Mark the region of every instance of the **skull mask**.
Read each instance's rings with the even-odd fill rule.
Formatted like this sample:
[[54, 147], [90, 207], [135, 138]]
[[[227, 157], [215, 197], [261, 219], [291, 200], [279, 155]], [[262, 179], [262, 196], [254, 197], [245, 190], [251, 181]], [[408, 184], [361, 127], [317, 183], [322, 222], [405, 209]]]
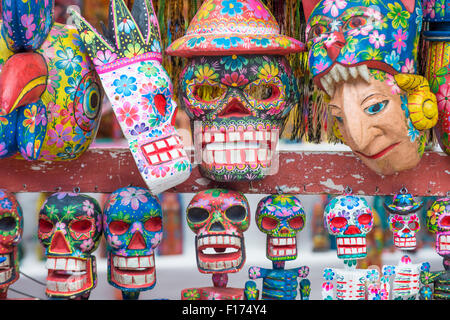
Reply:
[[128, 187], [119, 189], [112, 193], [106, 202], [104, 212], [104, 233], [107, 241], [108, 261], [108, 280], [111, 285], [125, 292], [137, 292], [152, 289], [156, 283], [154, 252], [162, 238], [162, 209], [159, 200], [151, 194], [147, 189]]
[[248, 229], [250, 222], [249, 206], [247, 200], [244, 195], [238, 192], [222, 189], [213, 189], [197, 193], [188, 205], [186, 218], [189, 226], [196, 236], [197, 265], [200, 272], [205, 273], [234, 273], [239, 271], [245, 263], [245, 249], [243, 233]]
[[416, 212], [423, 207], [423, 202], [416, 202], [412, 196], [412, 195], [405, 191], [394, 196], [392, 204], [388, 205], [384, 203], [384, 206], [389, 213], [389, 229], [393, 232], [394, 244], [397, 248], [404, 250], [415, 250], [417, 242], [416, 239], [416, 234], [420, 229], [420, 222], [419, 217]]
[[95, 256], [91, 255], [99, 245], [102, 229], [101, 209], [98, 203], [94, 198], [81, 194], [60, 192], [52, 195], [46, 200], [41, 209], [39, 215], [38, 237], [45, 250], [47, 260], [45, 265], [48, 270], [46, 294], [50, 297], [65, 298], [88, 297], [91, 291], [96, 285], [97, 280]]
[[280, 261], [295, 260], [297, 257], [297, 246], [296, 235], [303, 229], [305, 222], [305, 213], [301, 203], [296, 197], [289, 195], [272, 195], [262, 199], [258, 205], [255, 218], [259, 229], [263, 232], [267, 234], [266, 251], [267, 258], [273, 261]]
[[0, 189], [0, 290], [7, 288], [19, 278], [19, 263], [17, 246], [22, 239], [23, 227], [23, 221], [22, 210], [14, 195], [4, 190]]
[[450, 256], [450, 198], [442, 198], [435, 201], [427, 213], [427, 226], [429, 231], [436, 234], [436, 252], [441, 256], [446, 258]]
[[350, 195], [334, 197], [326, 207], [324, 213], [324, 225], [330, 234], [336, 236], [337, 246], [337, 254], [339, 259], [356, 259], [363, 258], [367, 255], [366, 240], [367, 233], [370, 232], [373, 226], [373, 214], [366, 200], [362, 198]]
[[102, 36], [85, 20], [73, 11], [76, 23], [90, 56], [96, 65], [96, 70], [99, 75], [105, 91], [111, 103], [142, 177], [153, 194], [158, 194], [184, 181], [189, 177], [191, 168], [190, 161], [183, 147], [182, 141], [174, 127], [176, 106], [173, 96], [173, 90], [170, 78], [162, 64], [161, 42], [158, 23], [151, 0], [135, 0], [131, 13], [124, 0], [111, 0], [109, 29], [106, 35]]
[[276, 170], [276, 159], [273, 159], [283, 121], [291, 109], [299, 101], [299, 93], [296, 82], [285, 54], [303, 51], [304, 45], [297, 40], [281, 35], [278, 23], [264, 4], [258, 0], [238, 0], [234, 1], [206, 0], [192, 21], [185, 36], [178, 39], [167, 49], [167, 54], [189, 58], [187, 64], [180, 77], [180, 100], [191, 119], [196, 153], [201, 159], [196, 159], [200, 164], [201, 173], [208, 178], [221, 182], [238, 181], [250, 181], [260, 179]]

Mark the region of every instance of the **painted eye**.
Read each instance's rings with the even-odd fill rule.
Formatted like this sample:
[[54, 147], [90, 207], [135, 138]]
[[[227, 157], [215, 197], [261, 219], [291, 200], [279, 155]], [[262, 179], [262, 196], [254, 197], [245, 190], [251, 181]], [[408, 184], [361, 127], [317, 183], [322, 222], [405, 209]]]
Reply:
[[93, 73], [88, 73], [82, 80], [75, 95], [75, 98], [73, 102], [74, 114], [75, 119], [77, 124], [82, 130], [87, 131], [91, 131], [94, 127], [99, 116], [101, 108], [102, 102], [102, 95], [101, 90], [99, 86]]
[[154, 232], [160, 231], [162, 228], [162, 221], [161, 217], [153, 217], [149, 219], [144, 223], [144, 227], [147, 231]]
[[51, 222], [44, 219], [40, 219], [39, 222], [39, 232], [42, 233], [48, 233], [52, 231], [53, 229], [53, 224]]
[[415, 221], [410, 222], [408, 224], [408, 228], [413, 231], [418, 230], [419, 228], [419, 223]]
[[338, 122], [342, 124], [344, 122], [343, 118], [339, 116], [335, 116], [335, 118]]
[[209, 218], [209, 212], [205, 209], [201, 208], [197, 208], [193, 207], [193, 208], [188, 209], [187, 214], [187, 218], [190, 222], [195, 223], [199, 223], [203, 222]]
[[346, 226], [347, 224], [347, 219], [346, 219], [343, 217], [336, 217], [332, 219], [331, 222], [330, 222], [333, 227], [338, 228], [342, 228]]
[[265, 84], [260, 84], [252, 85], [245, 91], [254, 99], [260, 101], [271, 101], [277, 99], [280, 95], [280, 90], [277, 86], [269, 84]]
[[278, 220], [275, 219], [270, 217], [263, 217], [261, 221], [261, 225], [263, 229], [268, 230], [273, 230], [277, 227], [279, 223]]
[[73, 231], [77, 233], [87, 233], [91, 230], [92, 226], [92, 221], [88, 220], [80, 220], [72, 223], [71, 226], [70, 226]]
[[110, 232], [115, 235], [121, 235], [127, 232], [129, 228], [130, 225], [127, 223], [123, 221], [112, 221], [111, 223], [110, 221], [109, 228]]
[[199, 101], [208, 102], [212, 102], [217, 100], [224, 95], [226, 91], [224, 88], [219, 85], [199, 84], [194, 87], [193, 94], [195, 99]]
[[165, 116], [166, 111], [166, 107], [167, 103], [165, 96], [161, 94], [157, 94], [159, 95], [155, 95], [154, 100], [155, 107], [162, 116]]
[[289, 223], [290, 227], [294, 229], [299, 229], [303, 228], [304, 224], [304, 219], [301, 217], [295, 217], [291, 219], [290, 219], [288, 223]]
[[367, 17], [363, 16], [357, 16], [353, 17], [349, 20], [347, 22], [344, 26], [343, 30], [344, 32], [352, 29], [356, 29], [362, 27], [368, 23], [368, 21]]
[[15, 229], [16, 225], [16, 220], [12, 217], [4, 217], [0, 219], [0, 231], [10, 231]]
[[358, 220], [359, 224], [364, 225], [369, 225], [372, 221], [372, 216], [369, 214], [363, 214], [358, 217]]
[[444, 216], [440, 221], [440, 225], [443, 227], [450, 227], [450, 216], [448, 215], [446, 216]]
[[241, 206], [236, 205], [229, 208], [225, 211], [225, 216], [230, 220], [234, 222], [238, 222], [242, 221], [246, 218], [247, 214], [247, 212], [245, 208]]
[[385, 100], [387, 101], [385, 101], [378, 103], [375, 104], [368, 107], [364, 110], [367, 114], [373, 115], [378, 113], [380, 112], [388, 105], [389, 101]]
[[396, 230], [400, 230], [404, 227], [404, 223], [400, 221], [395, 221], [392, 225], [393, 229]]
[[328, 31], [326, 27], [322, 25], [318, 24], [312, 26], [308, 34], [308, 40], [312, 40], [327, 32]]
[[97, 84], [96, 83], [92, 83], [88, 88], [86, 93], [84, 97], [83, 109], [85, 114], [87, 118], [91, 119], [95, 119], [99, 113], [101, 105], [101, 95], [100, 90]]

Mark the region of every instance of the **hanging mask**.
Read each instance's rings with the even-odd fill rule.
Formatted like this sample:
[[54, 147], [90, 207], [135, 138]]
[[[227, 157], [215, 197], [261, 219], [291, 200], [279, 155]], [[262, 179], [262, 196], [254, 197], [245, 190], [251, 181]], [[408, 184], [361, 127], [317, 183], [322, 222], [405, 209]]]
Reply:
[[20, 154], [22, 158], [29, 160], [40, 160], [59, 161], [76, 159], [86, 151], [95, 137], [100, 122], [102, 98], [100, 83], [77, 31], [74, 27], [53, 22], [53, 1], [16, 1], [2, 0], [3, 18], [1, 27], [0, 52], [0, 159]]
[[255, 216], [255, 219], [259, 230], [267, 234], [266, 249], [266, 254], [268, 259], [274, 261], [284, 261], [295, 260], [297, 257], [297, 233], [303, 230], [305, 223], [305, 212], [301, 203], [296, 197], [289, 195], [272, 195], [264, 198], [259, 202]]
[[93, 254], [99, 244], [102, 231], [102, 214], [100, 206], [94, 198], [81, 194], [58, 192], [46, 199], [40, 211], [39, 215], [38, 238], [45, 249], [46, 261], [46, 268], [48, 269], [46, 295], [53, 298], [66, 298], [71, 299], [81, 297], [86, 299], [97, 284], [96, 260]]
[[184, 149], [181, 138], [174, 128], [176, 105], [172, 95], [173, 90], [170, 78], [162, 64], [161, 43], [158, 23], [151, 0], [135, 0], [131, 13], [123, 0], [111, 0], [110, 5], [109, 29], [103, 37], [91, 25], [76, 12], [71, 11], [82, 39], [93, 62], [122, 129], [141, 175], [152, 193], [157, 194], [181, 183], [189, 177], [191, 168], [190, 161]]
[[412, 0], [384, 2], [368, 6], [361, 0], [348, 1], [311, 1], [305, 5], [305, 14], [308, 20], [306, 33], [309, 50], [309, 67], [312, 74], [314, 83], [328, 95], [330, 120], [336, 129], [336, 133], [369, 168], [382, 175], [388, 175], [416, 167], [420, 161], [423, 154], [427, 138], [427, 130], [434, 127], [438, 119], [436, 96], [430, 91], [428, 81], [417, 73], [417, 50], [422, 23], [421, 4]]
[[152, 289], [156, 283], [155, 250], [162, 240], [162, 209], [158, 199], [152, 195], [149, 191], [142, 188], [126, 187], [117, 190], [110, 195], [105, 204], [104, 213], [104, 234], [107, 242], [108, 276], [108, 283], [124, 292], [138, 292]]
[[360, 259], [366, 257], [367, 253], [367, 243], [366, 238], [368, 233], [372, 230], [374, 221], [372, 211], [365, 199], [351, 195], [334, 197], [326, 207], [324, 213], [324, 225], [330, 235], [336, 236], [337, 252], [338, 259]]
[[423, 204], [424, 203], [415, 201], [415, 200], [411, 194], [407, 193], [407, 191], [404, 191], [394, 196], [392, 204], [387, 205], [385, 202], [384, 206], [389, 213], [388, 221], [390, 230], [393, 232], [394, 245], [401, 250], [412, 250], [416, 249], [417, 241], [416, 235], [420, 228], [420, 220], [417, 212], [422, 208]]
[[276, 152], [283, 121], [300, 98], [297, 84], [285, 55], [302, 51], [304, 47], [299, 41], [283, 36], [275, 19], [264, 4], [257, 0], [242, 0], [230, 1], [206, 0], [189, 26], [185, 36], [175, 41], [167, 50], [168, 55], [187, 57], [188, 61], [180, 77], [180, 101], [191, 119], [195, 150], [201, 173], [210, 179], [223, 182], [238, 181], [249, 181], [261, 179], [277, 170]]
[[4, 190], [0, 189], [0, 290], [4, 290], [19, 279], [19, 270], [18, 245], [22, 239], [23, 229], [23, 215], [22, 210], [14, 195]]
[[438, 254], [443, 257], [448, 258], [450, 255], [450, 198], [442, 198], [435, 201], [427, 212], [427, 227], [430, 232], [435, 233], [436, 237], [436, 244], [435, 249]]
[[234, 191], [222, 189], [212, 189], [197, 193], [190, 202], [186, 210], [186, 217], [189, 228], [196, 234], [197, 267], [201, 273], [234, 273], [240, 271], [245, 263], [246, 256], [244, 240], [244, 232], [249, 228], [250, 222], [250, 217], [248, 201], [243, 194]]

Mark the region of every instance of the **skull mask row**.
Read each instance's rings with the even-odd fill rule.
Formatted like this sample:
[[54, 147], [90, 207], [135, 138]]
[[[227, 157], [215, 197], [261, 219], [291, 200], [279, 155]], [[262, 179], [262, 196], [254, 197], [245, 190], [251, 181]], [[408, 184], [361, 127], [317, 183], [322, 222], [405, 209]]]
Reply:
[[44, 202], [39, 214], [38, 238], [44, 247], [47, 260], [45, 265], [48, 270], [46, 294], [50, 297], [65, 298], [89, 297], [90, 292], [96, 285], [97, 281], [95, 256], [91, 255], [99, 245], [102, 230], [101, 209], [98, 203], [94, 198], [81, 194], [60, 192], [52, 195]]
[[244, 264], [246, 259], [243, 233], [248, 229], [250, 222], [249, 206], [247, 200], [244, 195], [238, 192], [222, 189], [213, 189], [197, 193], [188, 205], [186, 218], [189, 227], [196, 235], [197, 266], [200, 272], [205, 273], [234, 273], [239, 271]]

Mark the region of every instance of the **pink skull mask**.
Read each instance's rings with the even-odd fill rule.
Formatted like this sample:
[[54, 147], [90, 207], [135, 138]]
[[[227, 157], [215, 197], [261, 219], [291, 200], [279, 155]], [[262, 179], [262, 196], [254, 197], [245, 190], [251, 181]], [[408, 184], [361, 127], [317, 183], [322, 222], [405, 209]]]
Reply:
[[245, 262], [245, 249], [243, 233], [248, 229], [250, 222], [249, 206], [246, 198], [241, 193], [223, 189], [212, 189], [197, 193], [191, 201], [187, 209], [187, 222], [192, 231], [196, 234], [197, 263], [199, 271], [203, 273], [232, 273], [237, 272], [241, 269]]

